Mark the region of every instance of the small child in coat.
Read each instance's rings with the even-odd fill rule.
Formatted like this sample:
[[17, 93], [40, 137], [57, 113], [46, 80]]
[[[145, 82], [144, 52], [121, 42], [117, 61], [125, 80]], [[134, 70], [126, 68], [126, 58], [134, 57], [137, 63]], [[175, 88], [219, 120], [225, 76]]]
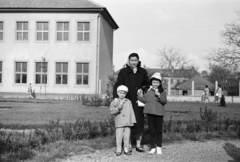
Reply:
[[129, 150], [130, 138], [130, 134], [131, 128], [136, 122], [136, 120], [131, 101], [125, 97], [128, 91], [128, 89], [126, 86], [122, 85], [121, 85], [117, 88], [117, 92], [118, 98], [116, 98], [111, 102], [110, 107], [111, 114], [115, 116], [116, 139], [116, 144], [117, 146], [116, 151], [116, 155], [119, 156], [122, 154], [122, 141], [124, 141], [124, 153], [127, 155], [131, 155], [131, 153]]
[[160, 155], [162, 154], [162, 132], [163, 118], [165, 114], [165, 110], [164, 106], [167, 102], [166, 92], [163, 90], [162, 85], [162, 81], [160, 73], [154, 73], [150, 79], [150, 84], [151, 84], [150, 88], [146, 91], [144, 95], [142, 93], [138, 94], [138, 98], [141, 102], [145, 103], [144, 114], [147, 114], [148, 120], [148, 124], [150, 135], [151, 148], [149, 153], [151, 154], [155, 154], [156, 153]]

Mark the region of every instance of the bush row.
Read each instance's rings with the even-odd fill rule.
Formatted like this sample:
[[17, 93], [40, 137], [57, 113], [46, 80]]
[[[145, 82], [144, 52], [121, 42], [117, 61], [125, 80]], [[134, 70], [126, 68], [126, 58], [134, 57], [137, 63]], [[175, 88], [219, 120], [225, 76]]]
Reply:
[[[74, 123], [66, 123], [60, 124], [60, 120], [55, 121], [51, 121], [40, 129], [36, 128], [32, 131], [28, 131], [27, 134], [25, 130], [21, 133], [17, 132], [12, 132], [0, 131], [0, 154], [10, 152], [17, 152], [22, 150], [26, 150], [35, 149], [45, 144], [62, 140], [72, 141], [74, 140], [89, 139], [93, 139], [97, 137], [102, 137], [111, 136], [115, 134], [114, 118], [105, 120], [104, 122], [92, 122], [85, 120], [78, 120]], [[219, 138], [223, 136], [227, 138], [236, 138], [240, 139], [240, 120], [233, 119], [227, 118], [223, 118], [216, 112], [211, 111], [213, 110], [205, 108], [205, 109], [200, 108], [200, 119], [188, 120], [172, 120], [172, 119], [164, 121], [163, 126], [163, 135], [169, 139], [187, 139], [194, 140], [208, 138], [212, 137]], [[145, 142], [149, 141], [149, 134], [145, 120], [145, 129], [144, 134]]]

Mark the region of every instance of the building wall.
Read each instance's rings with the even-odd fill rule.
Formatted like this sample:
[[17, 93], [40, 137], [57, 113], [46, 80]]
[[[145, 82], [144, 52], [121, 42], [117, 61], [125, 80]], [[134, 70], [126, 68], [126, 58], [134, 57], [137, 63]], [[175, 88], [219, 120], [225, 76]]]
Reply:
[[107, 22], [104, 17], [101, 17], [100, 24], [100, 51], [99, 55], [100, 59], [99, 66], [99, 78], [101, 81], [101, 85], [100, 89], [101, 93], [105, 93], [107, 88], [107, 84], [109, 80], [108, 81], [108, 76], [113, 74], [113, 30], [109, 24]]
[[[30, 13], [8, 13], [0, 15], [0, 21], [4, 21], [4, 41], [0, 43], [0, 59], [3, 63], [2, 82], [0, 85], [0, 92], [27, 92], [27, 88], [28, 84], [15, 84], [14, 80], [15, 72], [15, 61], [27, 61], [27, 83], [31, 83], [36, 93], [40, 93], [40, 85], [35, 84], [35, 62], [41, 62], [42, 56], [45, 56], [48, 63], [48, 76], [47, 93], [76, 94], [92, 94], [96, 92], [96, 74], [97, 30], [97, 18], [98, 14], [83, 14], [69, 13], [65, 14], [57, 13], [44, 13], [40, 14]], [[101, 57], [104, 56], [104, 60], [101, 60], [101, 64], [108, 64], [112, 62], [112, 58], [106, 58], [112, 54], [112, 32], [106, 24], [106, 22], [103, 22], [101, 31], [102, 35], [101, 40], [105, 40], [101, 46]], [[55, 62], [68, 62], [68, 85], [59, 85], [55, 84]], [[89, 63], [89, 85], [76, 85], [76, 62], [85, 62]], [[70, 25], [69, 42], [56, 42], [56, 21], [67, 21]], [[49, 21], [49, 42], [36, 42], [36, 21]], [[77, 42], [77, 22], [79, 21], [90, 22], [90, 42]], [[15, 38], [16, 36], [16, 21], [28, 21], [29, 33], [29, 40], [26, 42], [17, 42]], [[112, 64], [110, 65], [105, 65], [100, 69], [102, 70], [110, 68]], [[99, 77], [103, 79], [109, 70], [103, 74]], [[109, 43], [104, 47], [105, 42]], [[106, 27], [109, 29], [104, 29]]]

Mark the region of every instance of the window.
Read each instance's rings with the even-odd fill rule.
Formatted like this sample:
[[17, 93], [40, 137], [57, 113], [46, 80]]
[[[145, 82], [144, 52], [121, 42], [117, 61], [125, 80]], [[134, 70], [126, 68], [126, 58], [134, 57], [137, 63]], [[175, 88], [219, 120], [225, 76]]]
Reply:
[[38, 84], [47, 84], [47, 71], [48, 63], [46, 62], [36, 62], [36, 68], [35, 79], [35, 83]]
[[16, 62], [15, 65], [15, 83], [21, 83], [19, 84], [23, 83], [27, 83], [27, 62]]
[[0, 83], [2, 83], [2, 62], [0, 62]]
[[69, 23], [67, 22], [57, 22], [57, 41], [68, 41], [69, 39]]
[[0, 22], [0, 41], [3, 41], [3, 22]]
[[37, 41], [48, 41], [49, 30], [49, 26], [48, 22], [37, 22]]
[[77, 67], [76, 72], [77, 70], [76, 77], [76, 84], [81, 85], [88, 85], [89, 79], [89, 63], [77, 63]]
[[57, 63], [56, 64], [56, 84], [67, 84], [68, 80], [68, 63], [64, 62], [59, 62]]
[[27, 41], [28, 39], [28, 22], [17, 22], [17, 27], [16, 40], [21, 41]]
[[78, 25], [77, 30], [78, 28], [77, 35], [77, 40], [80, 41], [89, 41], [90, 37], [90, 23], [88, 22], [78, 22]]

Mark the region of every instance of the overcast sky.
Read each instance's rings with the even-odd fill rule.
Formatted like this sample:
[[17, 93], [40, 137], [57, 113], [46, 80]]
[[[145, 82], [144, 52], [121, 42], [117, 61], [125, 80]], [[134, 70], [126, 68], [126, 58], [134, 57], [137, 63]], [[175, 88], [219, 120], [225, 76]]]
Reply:
[[119, 27], [114, 33], [114, 42], [113, 63], [115, 66], [115, 70], [118, 70], [126, 63], [128, 55], [133, 52], [137, 52], [139, 55], [143, 65], [150, 67], [156, 67], [158, 62], [157, 53], [159, 49], [174, 47], [175, 49], [179, 49], [181, 54], [184, 54], [198, 66], [200, 71], [207, 69], [207, 61], [201, 58], [212, 48], [221, 47], [220, 32], [224, 30], [224, 25], [229, 22], [235, 21], [237, 17], [236, 11], [240, 11], [240, 0], [93, 0], [96, 2], [106, 7]]

